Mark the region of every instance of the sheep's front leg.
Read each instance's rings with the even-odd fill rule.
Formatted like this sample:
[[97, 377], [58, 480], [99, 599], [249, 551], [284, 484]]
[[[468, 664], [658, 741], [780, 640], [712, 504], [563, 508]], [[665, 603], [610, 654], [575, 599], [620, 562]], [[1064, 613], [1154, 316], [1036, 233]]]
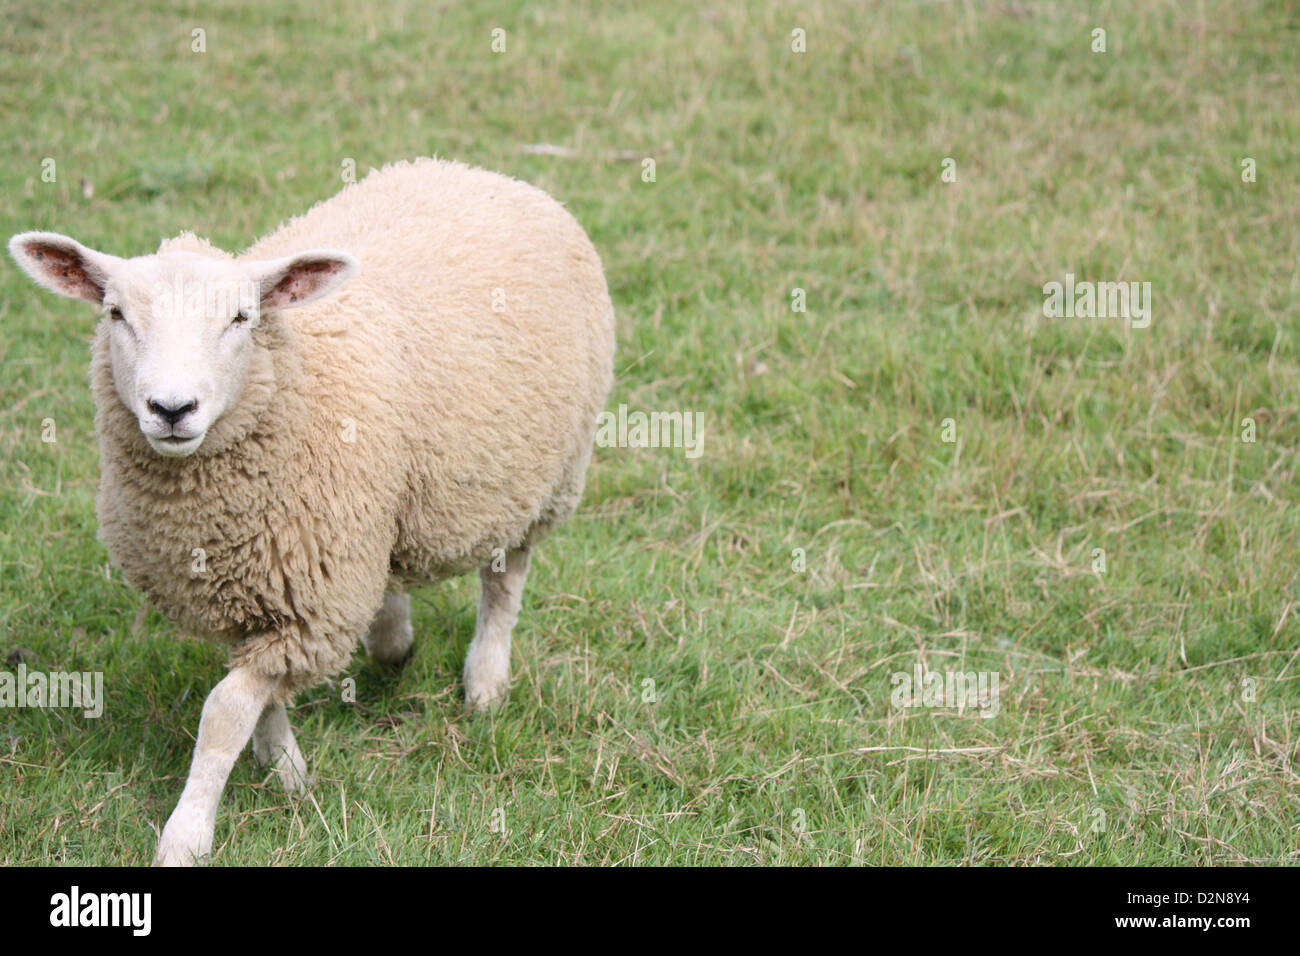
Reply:
[[270, 765], [287, 791], [292, 795], [305, 795], [310, 784], [306, 762], [297, 744], [288, 719], [285, 704], [273, 701], [265, 707], [253, 731], [253, 752], [258, 763], [263, 766]]
[[197, 742], [188, 779], [178, 804], [164, 827], [157, 849], [155, 864], [165, 866], [189, 866], [211, 851], [218, 802], [234, 762], [247, 743], [276, 688], [276, 681], [245, 666], [235, 668], [211, 691], [203, 706]]
[[465, 660], [464, 679], [467, 704], [475, 710], [485, 710], [502, 698], [508, 689], [511, 634], [519, 613], [530, 553], [526, 547], [507, 552], [503, 571], [494, 571], [490, 565], [479, 569], [482, 588], [476, 623], [476, 631]]

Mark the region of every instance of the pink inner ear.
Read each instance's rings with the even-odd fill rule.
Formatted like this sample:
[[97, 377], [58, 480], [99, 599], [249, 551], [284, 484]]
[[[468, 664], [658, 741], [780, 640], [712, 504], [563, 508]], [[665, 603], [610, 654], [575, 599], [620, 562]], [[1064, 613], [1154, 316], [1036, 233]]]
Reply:
[[264, 303], [273, 306], [282, 306], [296, 303], [311, 296], [319, 287], [323, 280], [340, 271], [343, 267], [343, 263], [327, 260], [298, 262], [285, 275], [264, 297]]
[[69, 295], [101, 301], [104, 287], [90, 275], [82, 258], [74, 252], [60, 246], [39, 242], [32, 242], [25, 245], [25, 253], [38, 263], [42, 273]]

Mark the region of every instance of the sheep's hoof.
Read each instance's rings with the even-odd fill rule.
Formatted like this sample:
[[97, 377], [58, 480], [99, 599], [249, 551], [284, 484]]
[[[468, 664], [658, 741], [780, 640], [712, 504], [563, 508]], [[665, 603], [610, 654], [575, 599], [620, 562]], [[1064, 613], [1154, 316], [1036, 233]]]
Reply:
[[370, 657], [378, 663], [394, 668], [401, 668], [412, 655], [414, 635], [410, 614], [410, 596], [403, 594], [391, 594], [386, 596], [384, 603], [362, 638], [362, 643]]
[[206, 861], [211, 852], [212, 834], [200, 819], [179, 807], [164, 827], [156, 849], [153, 865], [160, 867], [191, 867]]
[[290, 797], [305, 798], [310, 790], [316, 785], [316, 777], [296, 768], [286, 771], [277, 768], [274, 772], [279, 779], [285, 791]]
[[493, 709], [501, 703], [508, 693], [510, 682], [509, 651], [508, 643], [503, 649], [499, 643], [486, 643], [476, 636], [467, 653], [462, 676], [467, 708], [477, 712], [483, 712]]
[[315, 782], [315, 777], [307, 772], [306, 764], [300, 753], [292, 754], [282, 750], [272, 761], [261, 760], [261, 764], [271, 763], [272, 775], [278, 778], [286, 793], [292, 797], [305, 797]]
[[466, 686], [465, 696], [467, 709], [476, 713], [484, 713], [499, 709], [506, 699], [508, 690], [508, 681], [493, 683], [470, 681]]
[[157, 867], [193, 867], [206, 861], [195, 857], [190, 850], [164, 850], [160, 847], [156, 853], [152, 866]]
[[404, 669], [414, 656], [414, 648], [412, 644], [398, 657], [394, 659], [387, 659], [376, 655], [372, 653], [370, 658], [378, 665], [388, 671], [394, 673], [399, 672]]
[[308, 773], [306, 762], [290, 732], [284, 739], [274, 743], [266, 741], [255, 734], [253, 740], [253, 755], [259, 766], [265, 767], [269, 766], [274, 776], [278, 777], [286, 792], [291, 796], [305, 796], [307, 792], [315, 783], [315, 778]]

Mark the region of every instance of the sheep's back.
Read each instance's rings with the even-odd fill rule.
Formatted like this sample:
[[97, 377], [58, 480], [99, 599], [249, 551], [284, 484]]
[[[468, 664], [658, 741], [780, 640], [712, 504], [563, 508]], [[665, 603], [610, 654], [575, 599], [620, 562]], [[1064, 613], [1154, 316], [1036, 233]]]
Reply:
[[361, 272], [337, 294], [319, 303], [285, 313], [301, 336], [305, 377], [317, 415], [331, 416], [343, 433], [352, 422], [358, 477], [376, 468], [399, 469], [405, 480], [396, 515], [398, 535], [392, 562], [399, 575], [418, 578], [460, 573], [488, 559], [493, 548], [516, 546], [568, 515], [576, 505], [598, 414], [604, 403], [612, 376], [613, 314], [599, 258], [580, 226], [558, 202], [532, 186], [489, 172], [434, 159], [384, 168], [292, 221], [245, 253], [247, 258], [271, 258], [319, 246], [347, 250], [361, 261]]

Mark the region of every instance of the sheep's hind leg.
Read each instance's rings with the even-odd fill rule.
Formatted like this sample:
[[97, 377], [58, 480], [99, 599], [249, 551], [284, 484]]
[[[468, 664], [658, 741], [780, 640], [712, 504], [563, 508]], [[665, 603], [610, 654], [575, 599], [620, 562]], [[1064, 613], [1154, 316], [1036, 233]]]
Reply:
[[384, 664], [395, 665], [403, 663], [410, 655], [413, 642], [413, 630], [410, 618], [410, 595], [399, 593], [389, 593], [362, 640], [368, 654], [375, 660]]
[[235, 760], [246, 745], [276, 689], [277, 682], [245, 665], [235, 668], [212, 689], [203, 706], [197, 741], [189, 775], [179, 802], [163, 828], [154, 863], [165, 866], [189, 866], [211, 852], [216, 814], [221, 794]]
[[503, 698], [508, 688], [511, 635], [519, 613], [529, 561], [529, 550], [525, 547], [507, 552], [503, 569], [497, 572], [490, 564], [480, 569], [482, 591], [477, 615], [475, 635], [467, 653], [464, 671], [464, 681], [467, 705], [476, 710], [486, 710]]
[[253, 753], [260, 766], [270, 765], [290, 795], [305, 795], [311, 783], [306, 762], [298, 746], [290, 725], [284, 703], [272, 702], [265, 707], [253, 732]]

